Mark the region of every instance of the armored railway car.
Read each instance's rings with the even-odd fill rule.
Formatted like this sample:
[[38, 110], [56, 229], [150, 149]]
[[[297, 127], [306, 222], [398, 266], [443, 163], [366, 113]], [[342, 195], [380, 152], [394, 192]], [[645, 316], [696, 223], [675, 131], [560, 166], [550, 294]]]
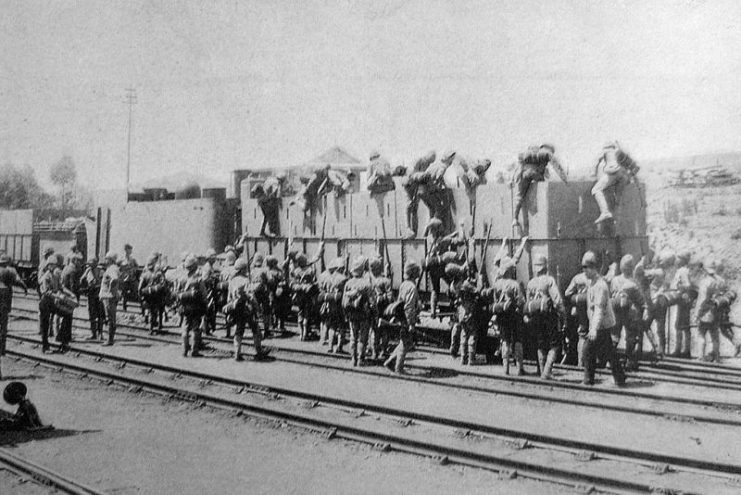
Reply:
[[[400, 284], [403, 264], [408, 259], [422, 260], [426, 251], [426, 241], [421, 233], [429, 217], [429, 212], [422, 202], [419, 206], [419, 230], [414, 238], [405, 238], [407, 197], [397, 178], [396, 189], [381, 196], [372, 196], [367, 192], [356, 192], [337, 197], [331, 193], [326, 200], [326, 212], [321, 201], [318, 210], [305, 215], [298, 206], [289, 206], [290, 198], [283, 198], [280, 213], [280, 231], [285, 236], [269, 239], [258, 236], [263, 216], [257, 201], [250, 198], [250, 183], [243, 181], [241, 190], [242, 228], [249, 242], [250, 250], [274, 254], [280, 259], [284, 258], [287, 237], [294, 238], [296, 245], [310, 253], [317, 249], [325, 216], [325, 260], [341, 254], [377, 254], [385, 258], [387, 252], [393, 271], [393, 281], [395, 288]], [[541, 252], [548, 257], [551, 271], [563, 290], [570, 280], [580, 269], [581, 256], [587, 249], [602, 253], [609, 252], [615, 257], [630, 253], [638, 258], [647, 249], [646, 216], [643, 184], [626, 186], [614, 224], [597, 226], [593, 221], [600, 213], [591, 193], [593, 182], [584, 181], [567, 183], [548, 181], [533, 184], [527, 198], [526, 214], [523, 228], [531, 239], [518, 267], [518, 278], [525, 282], [531, 277], [531, 257]], [[456, 225], [463, 221], [469, 228], [473, 222], [476, 259], [480, 261], [485, 242], [488, 224], [492, 226], [485, 265], [487, 273], [493, 274], [493, 256], [504, 237], [512, 239], [510, 249], [514, 249], [522, 232], [512, 230], [513, 191], [505, 184], [487, 184], [479, 187], [472, 199], [463, 188], [450, 189], [451, 209]], [[426, 291], [426, 282], [422, 281], [420, 288]]]

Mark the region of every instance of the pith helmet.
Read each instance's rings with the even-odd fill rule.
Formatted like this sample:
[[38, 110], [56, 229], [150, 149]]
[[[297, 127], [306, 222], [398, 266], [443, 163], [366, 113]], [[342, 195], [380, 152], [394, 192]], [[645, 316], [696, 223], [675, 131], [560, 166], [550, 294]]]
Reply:
[[429, 220], [425, 228], [424, 233], [425, 236], [430, 235], [430, 234], [435, 235], [441, 232], [443, 224], [441, 220], [433, 217], [433, 218]]
[[198, 263], [196, 257], [191, 254], [187, 256], [184, 262], [184, 267], [188, 270], [192, 269], [196, 267]]
[[306, 266], [308, 261], [306, 256], [304, 253], [300, 253], [296, 255], [295, 260], [295, 261], [298, 266], [302, 268]]
[[658, 261], [660, 265], [664, 266], [673, 265], [675, 260], [675, 255], [673, 251], [666, 249], [668, 250], [664, 250], [660, 253]]
[[108, 262], [109, 261], [116, 264], [118, 257], [116, 253], [112, 251], [110, 251], [106, 253], [105, 258]]
[[718, 266], [718, 263], [716, 259], [712, 257], [708, 257], [703, 261], [703, 266], [706, 272], [710, 274], [715, 274], [717, 270]]
[[532, 263], [534, 268], [542, 268], [546, 266], [547, 264], [547, 257], [543, 254], [538, 254], [534, 256], [533, 263]]
[[375, 274], [380, 273], [380, 272], [382, 268], [382, 260], [378, 257], [374, 257], [369, 260], [369, 268], [371, 272], [371, 273]]
[[633, 256], [629, 254], [625, 254], [621, 259], [620, 264], [620, 270], [622, 274], [629, 275], [633, 273], [634, 267], [635, 265]]
[[261, 252], [256, 252], [253, 257], [253, 265], [257, 267], [263, 266], [262, 265], [264, 261], [264, 256]]
[[356, 276], [361, 276], [365, 270], [367, 265], [368, 259], [362, 255], [358, 255], [353, 261], [351, 268], [351, 273]]
[[240, 272], [244, 270], [248, 267], [247, 261], [243, 258], [240, 258], [235, 262], [234, 267], [235, 272]]
[[419, 277], [421, 273], [421, 269], [418, 263], [412, 260], [407, 261], [404, 267], [404, 274], [406, 278], [410, 279], [414, 279]]
[[584, 252], [582, 259], [582, 267], [596, 268], [598, 264], [597, 257], [595, 253], [591, 251]]
[[692, 255], [691, 251], [687, 250], [684, 250], [678, 254], [677, 257], [677, 261], [682, 264], [684, 265], [689, 264]]
[[266, 266], [269, 268], [273, 268], [277, 267], [278, 263], [278, 259], [275, 256], [271, 255], [267, 255], [265, 259]]
[[155, 254], [151, 254], [147, 259], [146, 264], [148, 266], [153, 266], [157, 261], [157, 257]]
[[512, 270], [516, 268], [516, 266], [513, 259], [508, 256], [504, 256], [500, 261], [499, 269], [502, 274], [505, 274]]

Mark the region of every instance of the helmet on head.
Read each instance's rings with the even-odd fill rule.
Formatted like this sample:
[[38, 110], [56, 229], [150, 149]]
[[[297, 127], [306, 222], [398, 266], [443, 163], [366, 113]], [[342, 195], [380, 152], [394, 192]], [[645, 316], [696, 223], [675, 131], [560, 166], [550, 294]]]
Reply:
[[306, 256], [304, 253], [300, 253], [295, 256], [295, 261], [298, 266], [302, 268], [303, 268], [307, 265], [308, 261]]
[[256, 252], [253, 257], [253, 265], [256, 267], [261, 267], [264, 261], [264, 256], [261, 252]]
[[10, 262], [10, 258], [7, 254], [3, 253], [4, 254], [0, 255], [0, 265], [6, 265]]
[[418, 263], [412, 260], [410, 260], [405, 263], [404, 270], [404, 276], [408, 279], [415, 279], [419, 277], [421, 273], [421, 268]]
[[592, 251], [586, 251], [583, 256], [581, 263], [582, 267], [597, 268], [598, 262], [596, 254]]
[[194, 255], [190, 254], [186, 257], [186, 258], [184, 262], [184, 266], [186, 270], [191, 270], [197, 267], [198, 265], [197, 259]]
[[465, 271], [463, 266], [453, 263], [448, 263], [445, 267], [444, 271], [446, 276], [451, 280], [457, 280], [465, 277]]
[[533, 259], [532, 263], [533, 267], [537, 271], [546, 267], [547, 265], [547, 257], [543, 254], [536, 254]]
[[508, 256], [504, 256], [500, 261], [499, 267], [501, 274], [505, 275], [509, 273], [513, 270], [516, 269], [516, 265], [513, 259]]
[[378, 257], [374, 257], [369, 260], [369, 269], [371, 273], [375, 276], [376, 276], [381, 273], [383, 263], [382, 262], [381, 258]]
[[112, 251], [108, 251], [105, 256], [105, 260], [112, 263], [116, 263], [118, 258], [117, 254], [116, 253]]
[[248, 265], [247, 261], [243, 258], [240, 258], [235, 262], [234, 267], [235, 272], [240, 272], [246, 269], [247, 269]]
[[658, 262], [660, 266], [670, 266], [674, 264], [675, 260], [675, 255], [673, 251], [667, 249], [662, 251], [659, 255]]
[[268, 268], [276, 268], [278, 265], [278, 259], [273, 255], [267, 255], [265, 258], [265, 263]]
[[43, 254], [44, 258], [46, 258], [50, 256], [50, 255], [54, 253], [54, 249], [51, 247], [47, 247], [46, 249], [45, 247]]
[[216, 252], [214, 248], [210, 248], [206, 250], [205, 257], [209, 259], [212, 258], [213, 258], [216, 256]]
[[369, 160], [373, 160], [380, 157], [380, 153], [376, 150], [372, 150], [374, 151], [371, 151], [369, 156]]
[[230, 251], [226, 253], [225, 258], [225, 262], [228, 264], [234, 264], [236, 260], [236, 255], [234, 251]]
[[127, 250], [131, 250], [133, 249], [132, 245], [131, 245], [127, 243], [124, 245], [124, 249]]
[[555, 153], [555, 147], [553, 144], [549, 143], [542, 143], [539, 148], [541, 149], [550, 150], [551, 153]]
[[368, 261], [366, 257], [362, 255], [358, 255], [353, 261], [350, 269], [351, 273], [355, 276], [361, 276], [364, 272], [366, 268]]
[[287, 177], [287, 173], [284, 171], [280, 171], [282, 172], [279, 172], [275, 175], [276, 179], [280, 181], [284, 181]]
[[93, 266], [94, 267], [98, 265], [99, 261], [97, 257], [93, 256], [92, 256], [88, 259], [87, 263], [89, 266]]
[[152, 266], [156, 264], [158, 258], [156, 254], [152, 254], [147, 258], [146, 262], [146, 266]]
[[622, 274], [626, 275], [630, 275], [633, 273], [635, 265], [634, 258], [631, 254], [626, 254], [621, 258], [620, 263], [620, 270]]
[[3, 393], [3, 397], [6, 402], [11, 405], [15, 405], [20, 403], [27, 393], [27, 389], [26, 385], [19, 381], [15, 381], [8, 384], [5, 388]]
[[689, 264], [692, 255], [691, 251], [687, 250], [682, 250], [677, 256], [677, 262], [681, 265], [685, 265]]

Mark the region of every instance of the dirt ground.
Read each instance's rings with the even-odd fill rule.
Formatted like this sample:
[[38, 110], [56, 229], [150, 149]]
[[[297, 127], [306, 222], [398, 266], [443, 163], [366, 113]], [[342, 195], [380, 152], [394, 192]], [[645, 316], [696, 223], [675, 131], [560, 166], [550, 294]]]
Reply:
[[[47, 434], [0, 434], [0, 444], [20, 456], [108, 493], [120, 494], [149, 493], [167, 494], [236, 493], [442, 493], [559, 493], [560, 489], [552, 485], [524, 480], [500, 480], [495, 473], [453, 466], [441, 466], [430, 460], [402, 454], [382, 453], [364, 445], [338, 440], [327, 440], [315, 434], [289, 427], [179, 402], [171, 402], [154, 395], [136, 394], [55, 372], [5, 359], [4, 364], [5, 380], [0, 381], [0, 388], [13, 379], [21, 379], [29, 385], [31, 398], [39, 407], [42, 420], [55, 425], [55, 430]], [[0, 493], [48, 493], [29, 484], [19, 485], [16, 477], [0, 471]]]

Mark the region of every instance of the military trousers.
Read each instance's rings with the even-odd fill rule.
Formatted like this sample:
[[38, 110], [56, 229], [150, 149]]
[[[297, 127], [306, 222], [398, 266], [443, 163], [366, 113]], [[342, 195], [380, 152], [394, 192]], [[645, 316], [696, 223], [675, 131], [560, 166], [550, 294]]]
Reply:
[[103, 304], [106, 316], [108, 320], [108, 336], [107, 343], [111, 345], [114, 343], [114, 339], [116, 330], [116, 317], [117, 299], [113, 298], [105, 298], [101, 300]]
[[350, 337], [351, 353], [353, 364], [356, 365], [364, 362], [364, 354], [368, 340], [370, 323], [367, 319], [349, 319]]
[[625, 380], [624, 372], [611, 339], [611, 329], [599, 329], [595, 339], [586, 338], [583, 351], [585, 364], [584, 369], [583, 383], [591, 385], [594, 384], [597, 357], [600, 357], [602, 361], [609, 364], [615, 384], [623, 384]]

